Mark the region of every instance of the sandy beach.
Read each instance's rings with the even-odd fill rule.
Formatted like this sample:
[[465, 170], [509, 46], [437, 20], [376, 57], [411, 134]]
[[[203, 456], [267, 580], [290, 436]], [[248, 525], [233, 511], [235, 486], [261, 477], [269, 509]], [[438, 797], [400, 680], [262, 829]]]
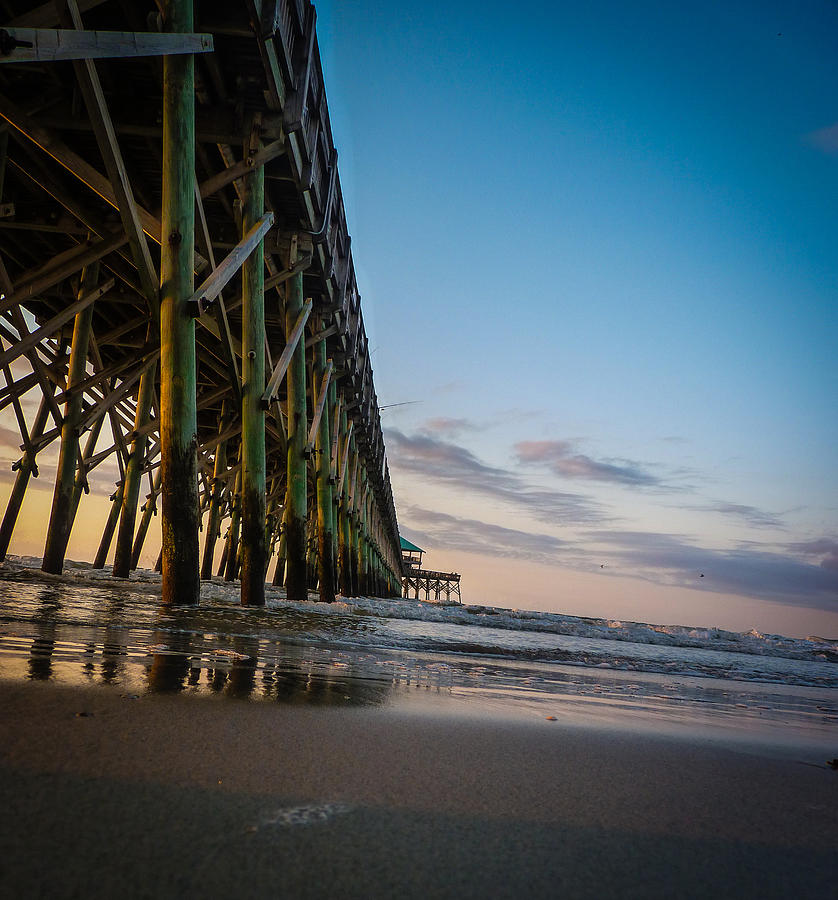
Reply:
[[0, 837], [0, 891], [3, 897], [618, 897], [826, 897], [835, 888], [838, 775], [817, 758], [689, 739], [585, 729], [548, 721], [515, 721], [490, 715], [465, 718], [381, 709], [333, 709], [158, 695], [135, 697], [112, 689], [0, 682], [0, 788], [4, 809]]

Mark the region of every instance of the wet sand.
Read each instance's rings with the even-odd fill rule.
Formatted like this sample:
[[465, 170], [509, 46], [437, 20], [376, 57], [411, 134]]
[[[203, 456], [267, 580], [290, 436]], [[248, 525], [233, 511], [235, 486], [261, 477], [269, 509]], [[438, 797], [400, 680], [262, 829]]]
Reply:
[[0, 896], [6, 898], [497, 897], [826, 897], [834, 890], [838, 859], [838, 775], [812, 754], [719, 744], [698, 737], [658, 738], [633, 732], [569, 727], [557, 722], [440, 715], [384, 709], [335, 709], [160, 695], [129, 696], [107, 688], [75, 689], [46, 684], [0, 682]]

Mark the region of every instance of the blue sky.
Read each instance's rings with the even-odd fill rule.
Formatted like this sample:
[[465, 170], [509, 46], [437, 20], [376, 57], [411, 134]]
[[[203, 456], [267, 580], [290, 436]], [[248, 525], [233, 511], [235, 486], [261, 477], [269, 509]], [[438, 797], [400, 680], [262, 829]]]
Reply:
[[[382, 413], [402, 531], [430, 551], [430, 561], [462, 570], [467, 600], [636, 618], [838, 634], [838, 501], [834, 457], [838, 428], [836, 276], [838, 109], [837, 9], [828, 3], [536, 4], [319, 2], [318, 33], [380, 404], [422, 401]], [[485, 555], [503, 558], [505, 579]]]
[[[403, 534], [427, 550], [429, 566], [462, 572], [465, 601], [636, 620], [838, 637], [838, 353], [838, 241], [838, 6], [825, 2], [544, 3], [324, 1], [318, 3], [318, 32], [347, 215], [379, 400], [382, 415], [398, 515]], [[55, 468], [45, 453], [40, 477], [27, 497], [11, 551], [40, 554]], [[68, 551], [70, 558], [91, 559], [100, 534], [113, 472], [102, 476], [98, 502], [84, 505]], [[4, 455], [15, 460], [19, 439], [9, 410], [0, 423]], [[158, 539], [148, 541], [142, 562], [153, 565]], [[12, 473], [0, 477], [0, 506], [4, 506]]]

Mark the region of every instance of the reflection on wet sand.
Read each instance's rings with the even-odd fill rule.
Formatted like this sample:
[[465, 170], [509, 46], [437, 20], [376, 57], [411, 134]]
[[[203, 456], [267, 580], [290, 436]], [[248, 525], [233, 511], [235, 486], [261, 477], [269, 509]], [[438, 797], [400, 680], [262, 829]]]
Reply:
[[[33, 590], [8, 645], [13, 655], [4, 657], [7, 674], [15, 670], [28, 679], [65, 683], [114, 685], [132, 693], [184, 693], [300, 705], [383, 705], [407, 689], [431, 686], [423, 679], [407, 673], [404, 666], [371, 653], [357, 655], [311, 639], [313, 632], [326, 641], [334, 630], [337, 640], [371, 627], [363, 618], [341, 617], [340, 623], [295, 610], [245, 610], [221, 607], [174, 609], [152, 602], [140, 605], [136, 598], [117, 593], [95, 592], [81, 593], [52, 586]], [[14, 647], [24, 652], [14, 662]]]

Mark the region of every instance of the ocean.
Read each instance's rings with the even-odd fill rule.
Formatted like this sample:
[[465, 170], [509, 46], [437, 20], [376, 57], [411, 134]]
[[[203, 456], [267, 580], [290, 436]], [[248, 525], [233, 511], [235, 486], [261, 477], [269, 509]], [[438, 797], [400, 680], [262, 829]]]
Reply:
[[657, 625], [472, 605], [441, 605], [412, 600], [340, 599], [334, 603], [287, 603], [279, 590], [268, 587], [266, 608], [243, 608], [238, 605], [238, 583], [204, 582], [200, 607], [171, 609], [161, 606], [159, 575], [139, 569], [128, 582], [81, 563], [68, 563], [62, 576], [45, 575], [34, 558], [9, 557], [0, 567], [0, 679], [42, 681], [68, 686], [103, 685], [132, 700], [160, 692], [248, 702], [351, 706], [397, 706], [423, 713], [534, 718], [608, 729], [626, 727], [658, 733], [689, 731], [706, 739], [737, 740], [795, 750], [801, 746], [838, 756], [838, 641], [815, 636], [805, 639], [674, 625]]

